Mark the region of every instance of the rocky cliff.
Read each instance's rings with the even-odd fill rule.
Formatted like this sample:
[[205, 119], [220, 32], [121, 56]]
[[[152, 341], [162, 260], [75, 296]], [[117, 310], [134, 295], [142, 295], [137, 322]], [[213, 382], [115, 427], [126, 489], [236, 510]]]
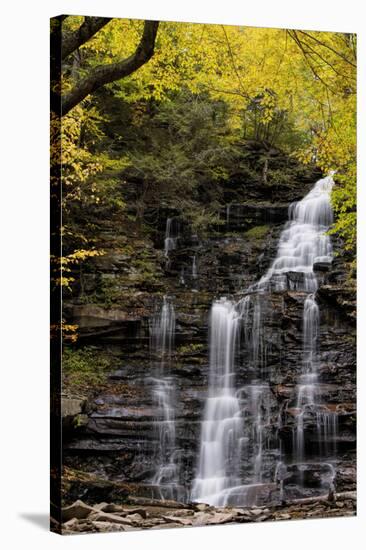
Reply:
[[[314, 170], [295, 166], [276, 151], [269, 165], [283, 174], [276, 186], [268, 188], [263, 181], [263, 174], [247, 180], [240, 174], [225, 184], [224, 194], [226, 203], [220, 210], [220, 223], [210, 228], [204, 237], [193, 233], [188, 223], [177, 212], [157, 205], [145, 214], [150, 226], [148, 232], [134, 221], [95, 219], [105, 255], [95, 259], [83, 272], [77, 295], [65, 301], [65, 312], [69, 321], [79, 326], [79, 349], [92, 346], [93, 356], [107, 361], [103, 379], [89, 383], [87, 391], [73, 386], [65, 372], [64, 397], [66, 407], [73, 404], [65, 418], [64, 463], [66, 467], [64, 500], [67, 504], [79, 497], [91, 503], [105, 500], [124, 501], [132, 496], [159, 498], [159, 490], [153, 483], [159, 437], [156, 428], [161, 412], [154, 398], [154, 377], [160, 359], [151, 352], [150, 330], [151, 320], [159, 309], [165, 294], [173, 302], [176, 317], [174, 350], [165, 371], [175, 388], [175, 425], [177, 458], [181, 499], [189, 500], [189, 491], [196, 469], [202, 416], [208, 384], [208, 316], [213, 300], [223, 296], [237, 298], [265, 272], [274, 256], [279, 233], [288, 219], [288, 205], [304, 196], [320, 175]], [[319, 459], [319, 437], [314, 421], [305, 426], [308, 466], [301, 473], [294, 459], [294, 434], [296, 417], [295, 386], [301, 371], [302, 325], [304, 293], [294, 290], [288, 290], [265, 296], [260, 308], [264, 319], [260, 337], [260, 353], [265, 354], [264, 372], [259, 373], [249, 361], [244, 347], [239, 347], [236, 371], [236, 386], [246, 392], [248, 385], [266, 379], [266, 419], [263, 484], [273, 484], [279, 459], [289, 465], [284, 480], [285, 496], [289, 499], [320, 494], [329, 473], [329, 463]], [[338, 429], [324, 434], [324, 457], [328, 453], [336, 463], [335, 487], [337, 491], [355, 490], [356, 384], [355, 331], [355, 296], [347, 281], [347, 272], [341, 242], [334, 238], [335, 258], [331, 266], [316, 265], [319, 287], [317, 295], [321, 307], [319, 365], [321, 394], [319, 398], [333, 414]], [[165, 255], [164, 248], [168, 218], [175, 220], [174, 247]], [[299, 478], [305, 476], [304, 489], [299, 495]], [[251, 158], [255, 166], [258, 153], [254, 147]], [[244, 478], [250, 475], [244, 464], [242, 474]], [[248, 424], [248, 438], [255, 437]], [[247, 464], [251, 464], [253, 457], [248, 453]]]

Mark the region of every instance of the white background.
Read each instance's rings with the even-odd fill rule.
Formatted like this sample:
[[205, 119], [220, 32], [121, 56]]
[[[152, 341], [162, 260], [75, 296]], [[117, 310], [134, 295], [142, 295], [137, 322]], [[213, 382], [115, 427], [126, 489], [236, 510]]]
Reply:
[[[366, 337], [365, 310], [365, 190], [366, 112], [366, 19], [362, 6], [365, 2], [352, 0], [261, 0], [248, 2], [229, 0], [185, 0], [180, 2], [157, 0], [55, 0], [37, 3], [9, 0], [1, 8], [1, 95], [0, 110], [1, 165], [0, 216], [1, 304], [0, 427], [0, 540], [3, 548], [68, 548], [93, 549], [108, 545], [108, 549], [125, 548], [173, 549], [205, 547], [211, 550], [226, 548], [315, 549], [364, 548], [366, 531], [365, 482], [366, 467], [365, 452], [365, 342]], [[341, 31], [359, 32], [359, 199], [359, 308], [358, 315], [359, 329], [358, 386], [359, 414], [358, 444], [359, 448], [359, 505], [357, 518], [297, 521], [173, 530], [64, 537], [49, 533], [47, 529], [48, 499], [48, 380], [48, 108], [48, 37], [49, 17], [63, 13], [70, 14], [129, 17]]]

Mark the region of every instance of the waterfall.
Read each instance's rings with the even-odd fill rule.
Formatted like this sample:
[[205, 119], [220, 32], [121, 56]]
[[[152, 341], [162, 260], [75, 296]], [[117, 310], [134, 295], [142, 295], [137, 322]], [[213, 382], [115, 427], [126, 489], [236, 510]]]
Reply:
[[168, 300], [167, 296], [164, 296], [162, 306], [160, 312], [152, 319], [150, 331], [152, 348], [156, 353], [160, 355], [161, 361], [161, 365], [164, 366], [165, 361], [169, 361], [171, 358], [172, 349], [174, 345], [175, 329], [175, 312], [173, 304]]
[[263, 476], [263, 462], [262, 464], [265, 439], [265, 429], [269, 422], [269, 406], [265, 404], [265, 401], [268, 397], [269, 390], [268, 385], [263, 384], [259, 385], [253, 384], [247, 388], [250, 390], [250, 409], [252, 413], [253, 421], [254, 462], [254, 481], [259, 483], [262, 482]]
[[314, 294], [311, 294], [306, 297], [304, 304], [303, 317], [303, 350], [305, 367], [312, 372], [314, 369], [315, 356], [319, 334], [319, 308], [316, 302]]
[[166, 227], [164, 243], [164, 254], [166, 258], [168, 258], [170, 251], [175, 249], [177, 244], [178, 232], [177, 221], [172, 218], [167, 218], [166, 223]]
[[[330, 195], [333, 184], [333, 177], [329, 176], [318, 181], [313, 188], [301, 201], [291, 204], [289, 208], [289, 222], [280, 236], [276, 258], [266, 273], [257, 284], [253, 285], [252, 290], [303, 290], [307, 292], [317, 292], [317, 282], [313, 267], [317, 262], [328, 263], [332, 262], [332, 247], [330, 239], [326, 232], [333, 219], [333, 215], [330, 200]], [[292, 280], [288, 277], [289, 273], [297, 273], [301, 275], [298, 279]]]
[[156, 471], [151, 483], [159, 487], [160, 498], [165, 499], [177, 498], [179, 489], [179, 469], [177, 461], [176, 440], [175, 405], [175, 392], [174, 381], [166, 374], [166, 370], [170, 365], [175, 335], [175, 312], [173, 304], [164, 296], [160, 312], [152, 320], [150, 329], [151, 343], [151, 349], [158, 358], [157, 376], [154, 380], [153, 396], [157, 406], [158, 416], [156, 423], [158, 435], [158, 442], [156, 452]]
[[184, 267], [181, 268], [180, 280], [179, 278], [179, 282], [183, 287], [185, 284], [185, 278]]
[[320, 456], [328, 454], [328, 441], [332, 438], [335, 442], [337, 430], [337, 415], [335, 411], [331, 411], [319, 402], [319, 386], [317, 358], [317, 351], [319, 335], [319, 308], [317, 303], [313, 294], [309, 294], [306, 298], [304, 303], [303, 318], [303, 365], [297, 388], [297, 402], [296, 407], [298, 410], [296, 430], [296, 458], [299, 463], [304, 459], [304, 421], [308, 415], [311, 422], [315, 414], [318, 435], [319, 451]]
[[226, 223], [228, 227], [230, 223], [230, 210], [231, 206], [232, 205], [228, 204], [226, 206]]
[[197, 264], [196, 259], [196, 255], [194, 255], [192, 261], [192, 277], [193, 279], [197, 279], [198, 275]]
[[222, 506], [226, 504], [229, 490], [239, 484], [239, 458], [237, 442], [242, 430], [242, 419], [240, 413], [239, 400], [235, 397], [234, 380], [235, 349], [238, 332], [238, 326], [239, 316], [233, 303], [224, 298], [214, 303], [211, 310], [210, 327], [210, 350], [209, 393], [206, 402], [202, 426], [198, 473], [194, 483], [191, 498], [197, 501], [202, 501], [215, 506]]
[[298, 410], [296, 425], [296, 458], [299, 463], [304, 459], [304, 416], [308, 409], [314, 406], [315, 400], [316, 385], [318, 380], [315, 363], [315, 356], [318, 338], [319, 326], [319, 308], [315, 300], [314, 295], [310, 294], [305, 298], [303, 313], [303, 374], [300, 375], [297, 390], [297, 402], [296, 407]]
[[[283, 416], [288, 414], [289, 399], [282, 403], [273, 423], [271, 419], [270, 389], [266, 363], [269, 343], [265, 330], [266, 309], [268, 309], [269, 295], [286, 291], [296, 291], [304, 297], [302, 330], [303, 342], [301, 369], [296, 388], [296, 409], [294, 439], [294, 457], [298, 465], [306, 461], [305, 432], [307, 422], [315, 425], [318, 435], [320, 459], [328, 455], [328, 438], [336, 439], [337, 415], [319, 401], [318, 349], [320, 334], [320, 312], [316, 297], [318, 284], [314, 268], [315, 263], [332, 263], [332, 244], [327, 232], [333, 218], [330, 201], [333, 179], [330, 175], [318, 181], [304, 199], [289, 206], [289, 219], [279, 238], [276, 256], [266, 273], [247, 290], [243, 298], [237, 304], [223, 298], [214, 302], [211, 309], [210, 326], [209, 394], [206, 400], [202, 423], [198, 467], [191, 494], [191, 499], [218, 506], [228, 505], [249, 506], [260, 502], [267, 486], [266, 503], [273, 498], [273, 485], [277, 488], [277, 502], [284, 500], [284, 483], [289, 465], [284, 463], [278, 433], [282, 425]], [[246, 351], [246, 368], [258, 378], [236, 390], [234, 384], [237, 348], [240, 334], [245, 336], [240, 340]], [[265, 465], [265, 454], [272, 438], [276, 440], [272, 447], [272, 456], [279, 456], [275, 470]], [[326, 464], [328, 485], [333, 484], [334, 470], [333, 464]], [[246, 448], [250, 437], [254, 448]], [[271, 436], [273, 426], [275, 437]]]

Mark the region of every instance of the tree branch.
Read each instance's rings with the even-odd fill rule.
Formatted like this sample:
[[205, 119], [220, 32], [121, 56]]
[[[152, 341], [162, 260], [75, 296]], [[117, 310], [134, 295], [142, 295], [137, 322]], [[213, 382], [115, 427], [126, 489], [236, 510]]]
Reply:
[[350, 79], [349, 78], [348, 76], [344, 74], [339, 72], [329, 61], [313, 48], [308, 43], [304, 42], [309, 52], [311, 52], [316, 56], [328, 66], [339, 76], [346, 79]]
[[243, 86], [241, 78], [238, 70], [236, 66], [234, 56], [228, 36], [224, 25], [221, 25], [222, 29], [224, 33], [229, 55], [231, 60], [232, 65], [238, 81], [240, 89], [242, 90], [242, 94], [244, 97], [248, 97]]
[[85, 77], [75, 84], [74, 88], [62, 97], [61, 102], [61, 114], [57, 110], [57, 98], [51, 96], [51, 105], [55, 107], [55, 112], [62, 116], [66, 114], [87, 96], [105, 84], [121, 79], [131, 74], [143, 65], [148, 62], [153, 55], [156, 37], [159, 25], [159, 21], [145, 21], [143, 33], [141, 40], [133, 54], [125, 59], [115, 63], [96, 67]]
[[325, 48], [326, 48], [331, 51], [353, 67], [356, 68], [358, 66], [351, 61], [344, 55], [340, 52], [339, 52], [329, 45], [321, 41], [314, 36], [308, 33], [309, 32], [301, 31], [300, 29], [299, 33], [308, 37], [317, 43]]
[[330, 90], [333, 94], [334, 94], [338, 93], [330, 87], [318, 73], [310, 61], [311, 57], [308, 53], [304, 48], [304, 46], [300, 39], [298, 38], [297, 31], [293, 30], [287, 30], [288, 35], [293, 39], [300, 49], [308, 66], [316, 79], [320, 81], [325, 87], [325, 88]]
[[86, 42], [98, 32], [102, 28], [111, 21], [111, 18], [97, 17], [85, 17], [84, 21], [80, 27], [75, 31], [63, 37], [62, 44], [62, 61], [67, 57], [74, 51]]

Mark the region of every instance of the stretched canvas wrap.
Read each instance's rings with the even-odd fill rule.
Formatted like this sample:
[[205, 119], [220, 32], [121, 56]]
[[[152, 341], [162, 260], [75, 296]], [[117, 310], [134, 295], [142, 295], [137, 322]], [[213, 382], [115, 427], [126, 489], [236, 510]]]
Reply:
[[61, 534], [133, 530], [355, 515], [356, 511], [356, 258], [356, 38], [354, 34], [61, 15], [51, 20], [51, 347], [52, 371], [51, 528]]

